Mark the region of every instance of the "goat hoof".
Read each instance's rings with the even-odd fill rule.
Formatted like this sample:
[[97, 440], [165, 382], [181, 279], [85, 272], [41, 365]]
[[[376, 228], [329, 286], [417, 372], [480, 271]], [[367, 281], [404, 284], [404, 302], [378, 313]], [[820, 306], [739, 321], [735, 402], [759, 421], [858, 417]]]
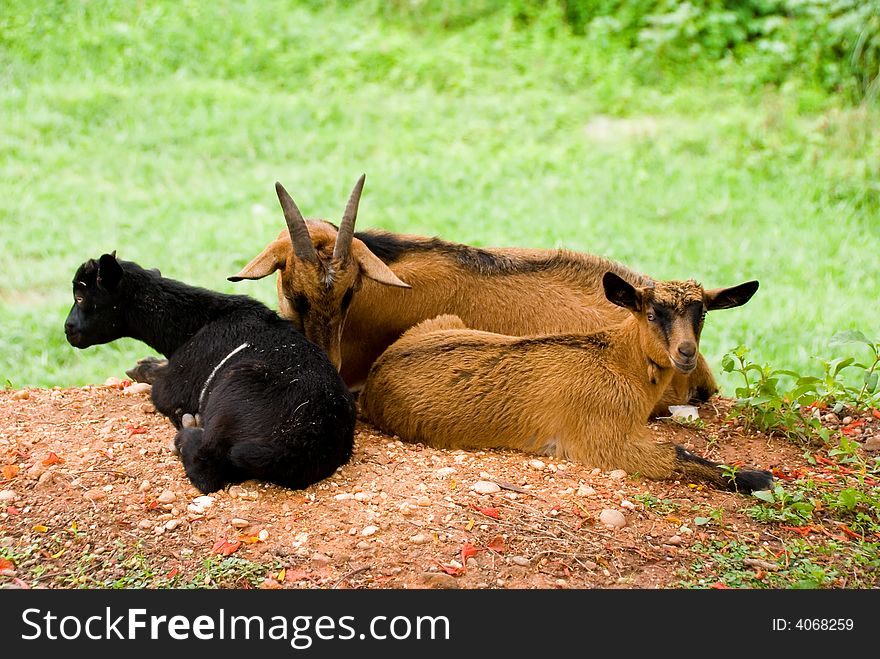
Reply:
[[198, 423], [199, 419], [197, 414], [195, 417], [191, 414], [187, 413], [181, 417], [181, 427], [186, 428], [194, 428], [198, 427]]

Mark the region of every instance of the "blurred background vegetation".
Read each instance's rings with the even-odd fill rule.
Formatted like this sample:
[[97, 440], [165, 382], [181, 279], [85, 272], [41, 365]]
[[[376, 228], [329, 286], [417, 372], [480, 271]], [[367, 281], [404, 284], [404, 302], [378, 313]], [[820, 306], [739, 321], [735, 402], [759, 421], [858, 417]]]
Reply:
[[237, 2], [0, 0], [0, 380], [11, 386], [72, 386], [116, 376], [150, 350], [130, 339], [80, 352], [65, 344], [62, 325], [71, 302], [70, 279], [80, 262], [110, 250], [177, 279], [219, 290], [249, 293], [275, 306], [273, 281], [228, 283], [232, 275], [284, 227], [272, 185], [281, 180], [307, 215], [337, 220], [353, 181], [364, 171], [368, 178], [358, 224], [482, 245], [564, 247], [606, 255], [659, 278], [696, 278], [711, 287], [757, 278], [762, 288], [748, 306], [709, 317], [702, 347], [718, 372], [722, 354], [739, 344], [749, 344], [754, 360], [806, 371], [837, 331], [857, 328], [878, 339], [880, 284], [880, 0], [523, 0], [308, 2], [241, 0]]

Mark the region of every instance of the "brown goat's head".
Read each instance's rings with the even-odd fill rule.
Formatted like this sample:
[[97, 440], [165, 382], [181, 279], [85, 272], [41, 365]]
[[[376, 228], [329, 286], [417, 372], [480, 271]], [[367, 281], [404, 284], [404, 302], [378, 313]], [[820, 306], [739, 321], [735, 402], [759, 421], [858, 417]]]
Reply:
[[236, 275], [229, 277], [231, 281], [260, 279], [278, 270], [277, 287], [280, 314], [291, 321], [312, 341], [324, 349], [337, 369], [341, 367], [340, 339], [346, 316], [353, 296], [360, 287], [364, 276], [386, 285], [408, 288], [363, 242], [354, 237], [354, 226], [365, 176], [361, 176], [353, 189], [338, 229], [330, 223], [322, 220], [305, 220], [293, 200], [280, 183], [276, 183], [276, 190], [288, 227]]
[[606, 297], [612, 302], [631, 311], [647, 328], [649, 337], [644, 346], [650, 358], [661, 366], [673, 366], [682, 373], [690, 373], [696, 367], [699, 342], [706, 311], [742, 306], [758, 291], [758, 281], [750, 281], [733, 287], [706, 290], [696, 281], [658, 281], [652, 287], [636, 288], [612, 272], [608, 272], [602, 277]]

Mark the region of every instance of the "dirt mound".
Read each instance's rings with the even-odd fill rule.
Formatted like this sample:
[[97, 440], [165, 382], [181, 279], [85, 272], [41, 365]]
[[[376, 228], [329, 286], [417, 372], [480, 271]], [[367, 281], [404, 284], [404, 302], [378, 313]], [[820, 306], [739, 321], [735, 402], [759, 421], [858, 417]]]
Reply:
[[[729, 535], [756, 545], [779, 546], [779, 537], [741, 512], [755, 503], [754, 499], [684, 483], [654, 482], [554, 459], [509, 452], [436, 450], [395, 440], [364, 423], [358, 425], [354, 458], [332, 477], [301, 492], [250, 482], [203, 497], [192, 487], [170, 449], [175, 430], [152, 406], [147, 391], [105, 385], [78, 389], [0, 391], [0, 551], [7, 555], [0, 584], [23, 587], [178, 587], [557, 588], [647, 588], [676, 586], [693, 560], [691, 544]], [[700, 409], [702, 421], [691, 427], [665, 421], [650, 424], [656, 437], [674, 440], [711, 459], [785, 471], [807, 467], [800, 450], [783, 441], [745, 433], [724, 419], [730, 402], [720, 399]], [[604, 509], [621, 513], [626, 526], [614, 529], [599, 521]], [[723, 525], [706, 524], [713, 511], [725, 521]]]

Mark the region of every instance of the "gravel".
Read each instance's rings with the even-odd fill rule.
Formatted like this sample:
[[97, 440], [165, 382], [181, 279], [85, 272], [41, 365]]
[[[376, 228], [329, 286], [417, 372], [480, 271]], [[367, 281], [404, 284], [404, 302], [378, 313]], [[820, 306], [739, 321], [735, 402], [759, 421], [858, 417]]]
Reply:
[[501, 490], [500, 486], [493, 482], [489, 481], [476, 481], [471, 487], [471, 489], [479, 494], [490, 494], [499, 492]]

